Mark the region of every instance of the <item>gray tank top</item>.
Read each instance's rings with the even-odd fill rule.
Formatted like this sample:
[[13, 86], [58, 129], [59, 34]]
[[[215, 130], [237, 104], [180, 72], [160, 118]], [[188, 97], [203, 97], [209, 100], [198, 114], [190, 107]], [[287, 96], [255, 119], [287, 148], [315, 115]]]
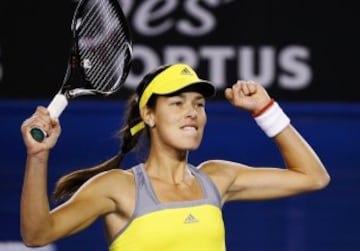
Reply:
[[176, 202], [163, 203], [158, 200], [156, 196], [148, 176], [145, 171], [143, 164], [138, 164], [132, 168], [135, 175], [135, 181], [137, 189], [136, 207], [133, 215], [133, 219], [142, 215], [159, 210], [172, 208], [176, 208], [187, 207], [204, 204], [211, 204], [220, 208], [221, 208], [221, 200], [219, 192], [214, 184], [210, 178], [201, 172], [192, 165], [188, 165], [188, 169], [200, 182], [202, 189], [204, 197], [199, 200]]

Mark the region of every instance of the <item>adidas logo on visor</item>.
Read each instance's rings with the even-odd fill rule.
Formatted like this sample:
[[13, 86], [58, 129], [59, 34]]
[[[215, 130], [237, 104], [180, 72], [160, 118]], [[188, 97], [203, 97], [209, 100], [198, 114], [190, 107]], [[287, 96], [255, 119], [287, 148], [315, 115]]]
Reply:
[[189, 69], [185, 67], [180, 73], [182, 75], [191, 75], [192, 77], [193, 74]]

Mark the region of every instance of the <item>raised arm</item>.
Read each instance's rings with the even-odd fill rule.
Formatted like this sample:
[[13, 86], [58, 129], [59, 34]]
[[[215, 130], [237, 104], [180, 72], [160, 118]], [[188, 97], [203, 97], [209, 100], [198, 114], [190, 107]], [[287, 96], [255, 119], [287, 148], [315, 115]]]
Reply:
[[[27, 155], [21, 200], [20, 216], [21, 224], [21, 234], [25, 243], [30, 245], [44, 233], [44, 230], [50, 229], [51, 225], [51, 221], [49, 212], [50, 210], [47, 192], [47, 167], [50, 150], [53, 148], [61, 131], [60, 124], [56, 121], [51, 119], [47, 110], [43, 107], [38, 107], [36, 111], [31, 117], [24, 121], [21, 127], [22, 136], [27, 150]], [[30, 130], [34, 127], [44, 128], [48, 135], [40, 144], [31, 137]]]
[[[51, 149], [55, 146], [61, 130], [58, 122], [50, 118], [48, 111], [43, 107], [39, 107], [33, 115], [22, 124], [21, 130], [26, 148], [27, 152], [27, 157], [21, 199], [20, 219], [21, 221], [21, 234], [25, 245], [33, 247], [46, 245], [54, 241], [74, 233], [84, 228], [90, 224], [100, 215], [112, 210], [114, 205], [108, 197], [103, 195], [105, 190], [100, 188], [101, 185], [96, 185], [97, 182], [93, 181], [93, 185], [85, 187], [66, 203], [51, 211], [49, 203], [47, 187], [47, 178], [48, 160]], [[30, 134], [30, 130], [34, 127], [38, 127], [42, 128], [46, 131], [48, 136], [40, 143], [34, 140]]]
[[324, 166], [316, 153], [308, 143], [291, 124], [290, 120], [277, 103], [271, 99], [264, 87], [257, 83], [250, 81], [239, 81], [235, 84], [226, 90], [225, 94], [227, 98], [234, 106], [251, 112], [259, 126], [263, 129], [266, 135], [276, 143], [284, 161], [285, 167], [251, 167], [238, 163], [227, 161], [210, 161], [203, 164], [202, 169], [211, 176], [219, 188], [223, 196], [223, 201], [238, 200], [252, 200], [271, 199], [285, 197], [316, 190], [326, 187], [330, 180], [330, 178]]

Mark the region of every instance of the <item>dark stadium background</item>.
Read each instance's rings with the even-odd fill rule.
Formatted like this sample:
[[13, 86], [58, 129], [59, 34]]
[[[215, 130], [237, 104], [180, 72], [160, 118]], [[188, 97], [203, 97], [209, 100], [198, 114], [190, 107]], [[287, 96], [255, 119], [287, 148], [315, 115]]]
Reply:
[[[267, 88], [291, 118], [293, 123], [316, 150], [329, 170], [332, 180], [329, 186], [324, 191], [274, 201], [230, 203], [224, 207], [224, 217], [226, 224], [228, 251], [259, 251], [263, 250], [284, 251], [360, 251], [360, 212], [360, 177], [359, 158], [360, 122], [359, 65], [358, 10], [345, 2], [319, 3], [307, 1], [279, 1], [275, 3], [261, 0], [249, 1], [161, 1], [154, 7], [159, 8], [166, 3], [176, 4], [173, 12], [151, 24], [155, 26], [170, 19], [175, 25], [181, 20], [188, 20], [196, 29], [202, 25], [187, 7], [192, 3], [197, 4], [216, 21], [213, 28], [201, 35], [197, 33], [191, 36], [183, 33], [174, 25], [166, 32], [152, 36], [137, 28], [144, 15], [139, 14], [150, 1], [122, 1], [132, 28], [135, 48], [145, 47], [153, 53], [159, 64], [165, 63], [165, 48], [184, 47], [194, 50], [197, 59], [195, 67], [203, 78], [214, 77], [210, 63], [201, 56], [201, 50], [207, 47], [234, 49], [249, 47], [259, 54], [263, 47], [273, 48], [275, 53], [274, 81], [269, 82]], [[71, 38], [70, 25], [75, 3], [69, 0], [59, 1], [19, 1], [1, 0], [0, 5], [0, 175], [0, 251], [27, 250], [21, 244], [19, 225], [19, 204], [26, 152], [21, 139], [20, 128], [22, 121], [33, 112], [37, 105], [47, 105], [60, 86], [66, 65]], [[71, 170], [94, 165], [116, 153], [119, 143], [114, 136], [122, 121], [122, 112], [125, 100], [133, 90], [132, 85], [128, 84], [116, 95], [106, 98], [94, 97], [80, 98], [71, 102], [60, 118], [63, 130], [61, 137], [51, 156], [49, 172], [49, 193], [60, 176]], [[209, 158], [223, 158], [255, 165], [281, 165], [282, 161], [273, 142], [265, 136], [246, 112], [236, 110], [223, 99], [223, 90], [239, 77], [239, 56], [234, 54], [226, 64], [224, 75], [215, 75], [226, 79], [226, 83], [219, 83], [217, 96], [207, 104], [208, 122], [204, 140], [199, 150], [190, 154], [190, 160], [195, 164]], [[299, 46], [307, 49], [310, 55], [303, 63], [311, 70], [311, 77], [302, 88], [290, 89], [279, 84], [280, 76], [293, 77], [282, 68], [279, 57], [283, 51], [294, 46]], [[92, 227], [78, 234], [55, 243], [43, 250], [107, 250], [100, 222], [96, 222]], [[134, 62], [133, 76], [141, 75], [146, 67], [140, 59]], [[136, 160], [136, 156], [129, 156], [124, 165], [131, 166]], [[254, 58], [257, 69], [262, 65], [256, 53]]]

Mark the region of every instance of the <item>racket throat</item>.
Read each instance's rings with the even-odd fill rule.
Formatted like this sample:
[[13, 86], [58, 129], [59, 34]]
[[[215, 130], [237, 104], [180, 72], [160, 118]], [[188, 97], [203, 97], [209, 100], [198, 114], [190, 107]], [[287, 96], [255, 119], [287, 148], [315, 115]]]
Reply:
[[67, 98], [67, 99], [71, 99], [79, 96], [88, 95], [96, 95], [97, 93], [97, 92], [93, 90], [78, 88], [74, 88], [76, 89], [71, 89], [66, 91], [64, 94]]
[[60, 93], [65, 96], [66, 96], [67, 99], [71, 99], [84, 95], [93, 95], [97, 94], [95, 90], [92, 87], [90, 83], [86, 78], [86, 76], [84, 72], [84, 69], [80, 66], [79, 62], [79, 58], [77, 57], [73, 54], [71, 58], [71, 62], [68, 65], [67, 69], [63, 83], [64, 83]]

